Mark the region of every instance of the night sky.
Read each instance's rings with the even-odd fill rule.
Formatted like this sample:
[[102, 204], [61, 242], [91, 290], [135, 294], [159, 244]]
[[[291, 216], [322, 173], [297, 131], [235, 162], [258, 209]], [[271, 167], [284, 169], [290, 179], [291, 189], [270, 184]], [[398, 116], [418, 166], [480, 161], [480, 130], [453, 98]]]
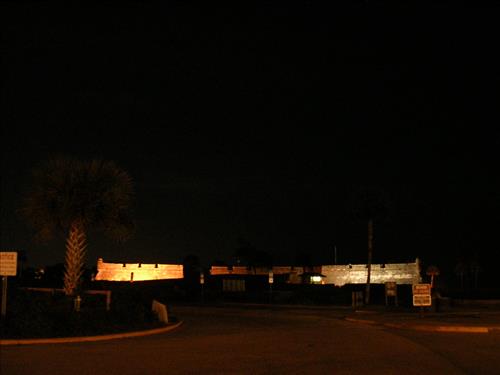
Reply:
[[343, 1], [328, 6], [320, 2], [266, 2], [246, 7], [204, 6], [182, 1], [155, 6], [141, 2], [60, 8], [40, 1], [2, 4], [2, 98], [1, 249], [26, 251], [30, 265], [53, 264], [64, 260], [63, 237], [44, 245], [31, 242], [31, 231], [16, 214], [23, 191], [29, 189], [30, 168], [55, 154], [114, 160], [131, 175], [135, 183], [134, 214], [137, 226], [135, 237], [121, 246], [90, 232], [87, 264], [94, 265], [99, 255], [108, 261], [179, 263], [189, 254], [198, 255], [205, 266], [216, 260], [229, 261], [242, 240], [272, 255], [275, 264], [290, 264], [302, 253], [309, 253], [316, 264], [332, 264], [335, 245], [339, 263], [366, 262], [366, 223], [354, 215], [360, 191], [374, 191], [387, 204], [381, 219], [375, 221], [374, 262], [414, 261], [417, 256], [426, 262], [450, 268], [460, 259], [477, 259], [486, 269], [499, 252], [498, 227], [500, 220], [499, 134], [500, 60], [498, 53], [500, 7], [439, 1], [431, 5], [402, 5], [378, 1]]

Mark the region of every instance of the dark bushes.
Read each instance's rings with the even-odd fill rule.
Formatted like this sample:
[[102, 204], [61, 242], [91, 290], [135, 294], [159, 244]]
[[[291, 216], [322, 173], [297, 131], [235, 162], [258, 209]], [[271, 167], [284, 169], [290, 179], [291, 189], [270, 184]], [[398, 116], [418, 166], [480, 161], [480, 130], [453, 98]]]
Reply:
[[139, 330], [161, 326], [151, 311], [151, 301], [146, 301], [137, 294], [115, 293], [112, 299], [111, 310], [107, 312], [101, 295], [82, 295], [81, 308], [79, 312], [74, 311], [73, 300], [60, 293], [55, 294], [43, 292], [37, 292], [22, 290], [15, 290], [9, 294], [6, 319], [2, 324], [2, 337], [9, 338], [27, 338], [50, 337], [83, 336]]

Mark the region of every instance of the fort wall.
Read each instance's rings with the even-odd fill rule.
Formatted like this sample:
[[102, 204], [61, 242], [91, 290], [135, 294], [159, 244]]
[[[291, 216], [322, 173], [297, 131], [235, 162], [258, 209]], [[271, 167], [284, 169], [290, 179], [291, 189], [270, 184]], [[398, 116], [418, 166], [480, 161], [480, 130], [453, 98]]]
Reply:
[[231, 267], [225, 266], [212, 266], [210, 269], [210, 273], [212, 276], [221, 275], [256, 275], [267, 276], [271, 270], [274, 275], [293, 274], [297, 275], [301, 275], [305, 272], [321, 272], [321, 266], [307, 267], [282, 266], [264, 267], [257, 267], [235, 266]]
[[[368, 269], [366, 264], [347, 265], [326, 265], [311, 267], [300, 267], [282, 266], [272, 267], [272, 270], [275, 275], [288, 274], [290, 283], [298, 283], [302, 282], [300, 276], [307, 272], [318, 273], [324, 276], [322, 284], [332, 284], [338, 286], [342, 286], [348, 284], [365, 284], [367, 280], [367, 275]], [[398, 284], [413, 284], [421, 281], [419, 260], [418, 259], [413, 263], [402, 263], [372, 264], [371, 268], [370, 281], [373, 284], [383, 284], [386, 282], [395, 282]], [[270, 268], [266, 267], [246, 267], [236, 266], [232, 267], [222, 266], [212, 266], [209, 273], [213, 276], [222, 275], [268, 275]]]
[[167, 264], [155, 264], [133, 263], [105, 263], [102, 258], [99, 258], [97, 264], [97, 273], [94, 280], [103, 281], [139, 281], [154, 280], [177, 279], [183, 279], [183, 265]]
[[[386, 282], [395, 282], [398, 284], [415, 284], [421, 281], [419, 260], [414, 263], [371, 264], [370, 283], [375, 284], [383, 284]], [[346, 284], [366, 284], [368, 269], [366, 264], [355, 264], [353, 265], [323, 265], [321, 273], [326, 276], [325, 281], [326, 284], [333, 284], [337, 286], [342, 286]]]
[[[301, 275], [310, 272], [323, 275], [322, 283], [340, 286], [348, 284], [365, 284], [367, 280], [367, 264], [354, 264], [352, 265], [326, 265], [310, 267], [276, 266], [271, 268], [265, 267], [254, 267], [236, 266], [232, 267], [222, 266], [212, 266], [209, 273], [213, 276], [224, 275], [256, 275], [267, 276], [272, 269], [274, 275], [288, 275], [288, 283], [302, 283]], [[183, 279], [183, 265], [167, 264], [121, 263], [106, 263], [100, 257], [97, 263], [97, 274], [94, 280], [111, 281], [134, 281], [178, 279]], [[395, 282], [399, 284], [413, 284], [421, 282], [419, 259], [412, 263], [402, 263], [372, 264], [371, 269], [370, 283], [375, 284], [383, 284], [387, 282]]]

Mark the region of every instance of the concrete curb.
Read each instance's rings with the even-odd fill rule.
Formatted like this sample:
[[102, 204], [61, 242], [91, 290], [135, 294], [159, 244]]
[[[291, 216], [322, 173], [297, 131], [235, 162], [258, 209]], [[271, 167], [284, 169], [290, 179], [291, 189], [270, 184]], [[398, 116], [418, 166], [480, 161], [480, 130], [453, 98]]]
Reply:
[[490, 327], [478, 326], [460, 326], [426, 325], [422, 325], [418, 324], [414, 325], [408, 324], [382, 323], [382, 325], [389, 328], [406, 329], [421, 331], [433, 332], [464, 333], [490, 333]]
[[495, 330], [500, 330], [500, 327], [472, 326], [439, 325], [406, 324], [390, 323], [379, 323], [373, 320], [369, 320], [352, 318], [346, 317], [344, 320], [355, 323], [370, 325], [376, 325], [383, 326], [388, 328], [405, 329], [421, 331], [433, 332], [448, 333], [489, 333]]
[[28, 345], [45, 344], [52, 344], [73, 343], [102, 341], [126, 338], [138, 337], [164, 333], [175, 329], [182, 325], [184, 321], [180, 321], [177, 323], [165, 327], [141, 331], [137, 331], [122, 333], [104, 335], [92, 336], [71, 337], [55, 338], [29, 339], [5, 339], [0, 340], [0, 346]]
[[320, 310], [336, 310], [341, 311], [350, 310], [353, 308], [350, 306], [335, 306], [307, 305], [293, 304], [261, 303], [247, 303], [229, 302], [225, 302], [217, 305], [206, 305], [204, 306], [217, 308], [218, 307], [224, 308], [227, 307], [231, 308], [254, 307], [260, 308], [279, 309], [297, 309]]

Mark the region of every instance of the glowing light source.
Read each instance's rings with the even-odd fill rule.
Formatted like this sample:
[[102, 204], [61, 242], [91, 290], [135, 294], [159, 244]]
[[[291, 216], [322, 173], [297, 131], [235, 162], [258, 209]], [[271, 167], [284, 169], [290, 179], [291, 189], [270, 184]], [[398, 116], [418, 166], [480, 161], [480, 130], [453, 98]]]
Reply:
[[315, 276], [311, 276], [311, 281], [314, 283], [320, 283], [322, 281], [322, 277], [317, 275], [313, 275]]

